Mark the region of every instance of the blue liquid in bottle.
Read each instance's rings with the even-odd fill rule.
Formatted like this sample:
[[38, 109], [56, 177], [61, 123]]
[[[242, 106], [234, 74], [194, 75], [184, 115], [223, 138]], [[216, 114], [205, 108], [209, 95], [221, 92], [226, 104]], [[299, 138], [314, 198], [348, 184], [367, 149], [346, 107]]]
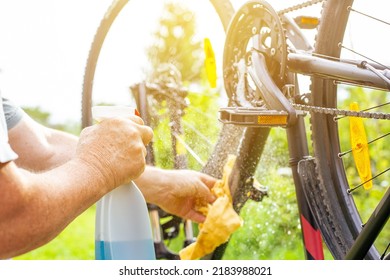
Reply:
[[134, 183], [121, 186], [109, 193], [100, 200], [97, 205], [96, 221], [95, 244], [95, 258], [98, 260], [154, 260], [155, 256], [154, 245], [147, 206], [142, 194]]
[[[114, 260], [155, 260], [155, 253], [153, 245], [149, 240], [137, 240], [135, 241], [124, 241], [112, 242], [96, 241], [95, 248], [96, 248], [95, 255], [97, 260], [103, 260], [107, 259]], [[130, 252], [136, 252], [136, 254], [132, 253]]]

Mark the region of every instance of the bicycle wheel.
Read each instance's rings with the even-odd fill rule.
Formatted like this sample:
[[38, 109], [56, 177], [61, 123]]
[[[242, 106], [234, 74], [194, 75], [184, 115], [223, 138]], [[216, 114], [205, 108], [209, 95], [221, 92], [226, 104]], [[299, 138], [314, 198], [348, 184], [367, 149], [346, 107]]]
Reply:
[[[317, 200], [312, 208], [319, 222], [326, 243], [335, 258], [340, 259], [344, 258], [367, 219], [383, 196], [388, 185], [389, 173], [384, 174], [372, 181], [374, 186], [371, 190], [365, 190], [361, 187], [349, 193], [356, 186], [361, 183], [351, 152], [344, 152], [351, 149], [349, 130], [349, 118], [336, 118], [317, 113], [312, 113], [311, 118], [313, 147], [316, 161], [316, 168], [320, 184], [311, 197]], [[377, 25], [369, 29], [368, 25], [373, 19], [362, 14], [377, 15], [382, 10], [380, 1], [370, 1], [370, 5], [365, 5], [364, 1], [349, 1], [327, 0], [324, 5], [315, 48], [315, 53], [331, 57], [335, 59], [353, 57], [365, 61], [369, 57], [380, 63], [388, 63], [380, 57], [378, 37], [374, 40], [378, 47], [369, 54], [363, 52], [372, 48], [359, 45], [372, 39], [366, 33], [376, 33]], [[359, 88], [329, 80], [313, 77], [311, 89], [313, 106], [348, 109], [348, 103], [358, 101], [363, 109], [379, 105], [387, 102], [388, 98], [386, 92]], [[379, 174], [385, 163], [382, 159], [387, 156], [386, 145], [387, 138], [382, 138], [382, 142], [376, 141], [370, 147], [371, 164], [365, 162], [366, 168], [372, 167], [373, 171]], [[378, 259], [384, 251], [390, 240], [389, 228], [387, 224], [375, 243], [376, 248], [372, 247], [365, 258], [369, 259]], [[385, 120], [374, 120], [368, 119], [363, 121], [366, 127], [368, 138], [373, 139], [385, 134], [384, 129], [389, 123]], [[383, 106], [381, 112], [389, 112], [387, 108]], [[358, 34], [353, 28], [358, 28]], [[386, 14], [381, 14], [384, 19]], [[355, 40], [353, 35], [358, 35]], [[387, 50], [383, 49], [385, 55]], [[363, 35], [364, 30], [368, 31]]]
[[[99, 104], [123, 104], [136, 106], [130, 89], [140, 84], [162, 86], [165, 90], [155, 90], [151, 89], [141, 108], [155, 132], [155, 138], [153, 142], [153, 152], [148, 153], [154, 157], [149, 161], [162, 168], [184, 168], [175, 165], [175, 149], [178, 145], [180, 152], [185, 154], [187, 168], [201, 171], [218, 178], [222, 177], [222, 169], [229, 154], [238, 154], [249, 149], [246, 144], [239, 149], [241, 135], [247, 135], [247, 144], [252, 140], [264, 137], [253, 131], [227, 124], [223, 125], [217, 121], [219, 107], [229, 105], [229, 98], [225, 96], [223, 88], [218, 81], [216, 89], [210, 89], [204, 79], [203, 60], [199, 64], [199, 49], [192, 51], [198, 53], [198, 58], [192, 66], [184, 65], [193, 70], [189, 75], [181, 65], [183, 57], [168, 56], [166, 61], [156, 60], [155, 63], [172, 65], [179, 70], [180, 81], [174, 82], [187, 89], [186, 95], [182, 96], [176, 90], [169, 90], [170, 81], [165, 81], [160, 71], [150, 66], [150, 62], [157, 58], [145, 55], [145, 47], [150, 47], [156, 31], [151, 24], [155, 18], [155, 25], [161, 25], [163, 21], [157, 21], [164, 13], [162, 9], [164, 3], [173, 1], [159, 1], [152, 10], [143, 0], [119, 0], [113, 2], [100, 24], [91, 47], [85, 72], [82, 97], [82, 127], [91, 126], [91, 106]], [[181, 5], [174, 1], [179, 8], [184, 3], [191, 13], [196, 9], [197, 20], [207, 19], [207, 23], [201, 23], [199, 29], [187, 41], [199, 43], [204, 38], [209, 38], [213, 44], [215, 54], [222, 54], [225, 31], [233, 14], [234, 10], [230, 2], [226, 0], [180, 1]], [[257, 145], [257, 154], [247, 153], [237, 162], [235, 170], [236, 178], [246, 179], [252, 175], [257, 164], [265, 139]], [[181, 43], [173, 42], [178, 51], [172, 51], [187, 56], [191, 54], [186, 49], [188, 44], [182, 41]], [[180, 121], [181, 132], [172, 135], [172, 114], [173, 118]], [[236, 180], [231, 189], [239, 189], [245, 180]], [[191, 14], [186, 13], [181, 19], [184, 26], [188, 17], [192, 20]], [[180, 37], [183, 30], [178, 26], [172, 30]], [[219, 63], [221, 58], [216, 56], [217, 71], [222, 72]], [[162, 32], [166, 35], [170, 32], [165, 27]], [[174, 141], [180, 142], [175, 144], [171, 145]], [[169, 105], [175, 103], [174, 108]], [[144, 68], [149, 65], [149, 70]], [[169, 21], [169, 17], [163, 20]]]

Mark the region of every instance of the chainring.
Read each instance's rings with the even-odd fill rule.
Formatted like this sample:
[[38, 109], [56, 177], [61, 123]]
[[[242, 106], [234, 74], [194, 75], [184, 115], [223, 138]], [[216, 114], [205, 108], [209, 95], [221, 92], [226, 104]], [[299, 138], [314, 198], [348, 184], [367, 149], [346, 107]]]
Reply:
[[244, 94], [247, 101], [253, 106], [257, 106], [261, 101], [261, 96], [245, 71], [245, 68], [250, 67], [251, 63], [251, 52], [258, 52], [264, 55], [269, 72], [275, 83], [278, 87], [282, 87], [286, 78], [287, 46], [286, 37], [282, 23], [277, 12], [265, 1], [260, 0], [256, 1], [249, 1], [240, 8], [235, 14], [229, 26], [224, 48], [223, 65], [223, 72], [225, 88], [228, 95], [236, 105], [246, 106], [240, 100], [239, 96]]

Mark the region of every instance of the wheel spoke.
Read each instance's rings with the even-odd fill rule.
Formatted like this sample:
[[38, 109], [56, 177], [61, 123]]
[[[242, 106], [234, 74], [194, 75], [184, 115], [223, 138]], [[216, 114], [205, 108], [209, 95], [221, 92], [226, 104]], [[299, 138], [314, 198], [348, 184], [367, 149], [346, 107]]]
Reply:
[[373, 62], [383, 67], [383, 68], [387, 69], [389, 68], [385, 65], [365, 55], [350, 48], [340, 43], [339, 46], [339, 47], [349, 51], [368, 60]]
[[354, 187], [349, 189], [349, 190], [346, 192], [351, 193], [363, 186], [365, 184], [371, 181], [384, 174], [385, 174], [385, 173], [390, 171], [390, 168], [387, 168], [387, 169], [377, 174], [364, 182], [363, 182], [358, 185]]
[[[377, 141], [390, 135], [390, 132], [387, 133], [367, 142], [368, 145], [373, 143]], [[354, 150], [352, 149], [349, 150], [344, 152], [339, 153], [338, 155], [340, 158], [352, 152]]]
[[372, 19], [378, 21], [387, 25], [390, 25], [390, 23], [378, 18], [367, 14], [352, 8], [353, 7], [349, 7], [349, 10], [362, 15], [364, 16]]

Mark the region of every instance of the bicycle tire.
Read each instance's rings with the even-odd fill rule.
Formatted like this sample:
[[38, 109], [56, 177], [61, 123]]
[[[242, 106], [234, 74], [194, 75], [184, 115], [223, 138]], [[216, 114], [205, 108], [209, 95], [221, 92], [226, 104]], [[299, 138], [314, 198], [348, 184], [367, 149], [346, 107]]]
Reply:
[[[316, 162], [316, 170], [320, 186], [310, 194], [309, 203], [321, 229], [322, 236], [330, 251], [335, 259], [343, 259], [356, 238], [362, 227], [362, 221], [351, 195], [347, 193], [349, 186], [342, 161], [337, 155], [340, 150], [339, 134], [337, 125], [332, 116], [325, 116], [321, 114], [311, 113], [312, 144]], [[352, 6], [353, 0], [340, 1], [336, 0], [329, 0], [324, 2], [320, 24], [318, 30], [315, 48], [315, 53], [337, 58], [340, 57], [341, 51], [339, 44], [343, 39], [349, 16], [348, 6]], [[313, 77], [311, 86], [313, 106], [330, 107], [336, 108], [337, 103], [337, 87], [332, 80], [326, 80]], [[379, 259], [379, 252], [372, 246], [365, 258], [370, 259]]]
[[129, 0], [114, 0], [101, 21], [99, 26], [96, 32], [92, 43], [89, 52], [85, 69], [84, 74], [82, 93], [81, 100], [82, 98], [81, 111], [82, 118], [81, 120], [82, 128], [92, 125], [93, 121], [92, 116], [92, 93], [93, 87], [96, 68], [99, 56], [105, 39], [115, 19]]

